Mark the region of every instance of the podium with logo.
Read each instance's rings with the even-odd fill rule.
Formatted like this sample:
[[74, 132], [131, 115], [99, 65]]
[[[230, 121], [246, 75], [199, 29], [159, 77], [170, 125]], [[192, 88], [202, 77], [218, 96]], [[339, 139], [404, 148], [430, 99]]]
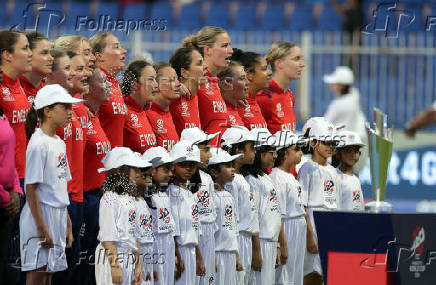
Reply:
[[376, 213], [336, 212], [315, 211], [314, 216], [319, 242], [319, 248], [325, 284], [330, 285], [352, 284], [357, 285], [362, 284], [379, 285], [403, 285], [436, 284], [436, 214]]

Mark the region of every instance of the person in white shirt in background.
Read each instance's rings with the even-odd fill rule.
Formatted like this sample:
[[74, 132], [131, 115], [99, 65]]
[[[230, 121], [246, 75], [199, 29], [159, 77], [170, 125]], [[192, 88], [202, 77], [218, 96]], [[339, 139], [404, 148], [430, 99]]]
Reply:
[[210, 149], [210, 140], [221, 134], [219, 132], [214, 134], [209, 135], [205, 133], [198, 127], [186, 128], [181, 132], [180, 141], [190, 141], [200, 149], [200, 156], [201, 162], [196, 172], [192, 177], [190, 181], [192, 186], [190, 189], [196, 199], [199, 212], [200, 225], [201, 229], [201, 235], [199, 241], [199, 247], [202, 254], [206, 272], [204, 276], [197, 276], [197, 285], [208, 285], [216, 279], [215, 272], [216, 263], [215, 262], [215, 249], [214, 224], [216, 217], [214, 202], [214, 184], [210, 175], [206, 173], [209, 160], [211, 156]]
[[99, 228], [98, 239], [100, 242], [96, 249], [96, 255], [95, 273], [97, 285], [102, 285], [114, 283], [119, 283], [125, 285], [136, 284], [140, 284], [142, 280], [142, 268], [140, 256], [140, 245], [136, 237], [136, 223], [137, 219], [135, 205], [136, 186], [135, 182], [137, 174], [136, 168], [143, 168], [151, 166], [151, 164], [137, 156], [128, 148], [123, 147], [114, 147], [102, 160], [104, 167], [99, 169], [99, 172], [105, 171], [109, 172], [102, 186], [103, 195], [100, 202], [99, 215]]
[[232, 155], [244, 155], [234, 160], [235, 176], [229, 187], [224, 187], [232, 194], [234, 201], [234, 211], [239, 230], [238, 241], [238, 252], [243, 270], [237, 273], [237, 284], [244, 285], [248, 284], [252, 268], [257, 271], [260, 271], [262, 266], [262, 259], [259, 238], [259, 224], [258, 215], [259, 197], [257, 192], [253, 190], [245, 179], [240, 173], [241, 166], [253, 164], [256, 153], [254, 147], [256, 137], [245, 127], [236, 126], [227, 129], [222, 136], [222, 147]]
[[60, 85], [55, 84], [46, 86], [39, 90], [34, 101], [34, 106], [28, 113], [26, 123], [39, 119], [40, 127], [33, 133], [27, 146], [26, 157], [25, 191], [27, 200], [21, 213], [19, 222], [20, 236], [21, 270], [26, 272], [26, 284], [51, 284], [52, 273], [65, 270], [67, 266], [65, 255], [65, 247], [70, 248], [73, 242], [71, 222], [67, 209], [69, 202], [67, 190], [67, 181], [72, 180], [66, 154], [66, 145], [56, 134], [56, 129], [60, 126], [65, 126], [72, 117], [71, 104], [82, 102], [84, 100], [74, 98]]
[[172, 174], [173, 164], [175, 161], [169, 154], [165, 148], [160, 146], [150, 148], [142, 154], [142, 158], [152, 163], [152, 195], [151, 199], [152, 225], [155, 240], [154, 245], [154, 253], [153, 257], [157, 256], [157, 260], [153, 258], [152, 262], [156, 265], [158, 280], [154, 280], [155, 284], [164, 285], [173, 285], [175, 279], [178, 279], [184, 270], [184, 265], [177, 247], [175, 244], [175, 225], [174, 216], [170, 204], [170, 199], [166, 191]]
[[317, 117], [317, 120], [311, 119], [305, 124], [310, 124], [310, 127], [304, 126], [303, 129], [306, 137], [310, 138], [309, 147], [308, 151], [312, 153], [312, 158], [301, 167], [298, 174], [302, 189], [301, 201], [306, 208], [310, 221], [307, 221], [307, 249], [304, 261], [304, 284], [322, 284], [322, 271], [320, 259], [318, 251], [318, 245], [313, 213], [314, 210], [336, 210], [338, 202], [337, 193], [338, 182], [336, 169], [331, 166], [327, 161], [333, 154], [338, 139], [335, 127], [330, 123]]
[[[262, 256], [262, 266], [260, 271], [252, 271], [249, 284], [255, 285], [274, 284], [275, 280], [275, 274], [274, 267], [280, 265], [281, 260], [285, 261], [288, 252], [286, 238], [284, 234], [282, 215], [280, 211], [278, 202], [277, 191], [271, 179], [266, 173], [267, 169], [273, 168], [276, 155], [276, 138], [266, 129], [253, 129], [251, 131], [256, 138], [256, 143], [257, 148], [254, 163], [251, 165], [246, 165], [241, 168], [241, 172], [245, 177], [252, 190], [256, 192], [259, 198], [258, 216], [259, 224], [259, 237]], [[285, 258], [281, 258], [281, 251], [282, 251]]]
[[215, 205], [217, 216], [215, 223], [215, 245], [217, 264], [217, 276], [215, 284], [220, 285], [237, 284], [236, 273], [243, 270], [239, 257], [238, 250], [238, 227], [236, 219], [236, 211], [237, 205], [234, 201], [232, 194], [225, 190], [229, 187], [231, 187], [231, 183], [235, 176], [235, 169], [232, 162], [244, 155], [242, 154], [232, 155], [221, 149], [215, 148], [211, 151], [212, 156], [209, 162], [208, 170], [214, 181], [216, 186], [215, 201]]
[[359, 178], [353, 173], [353, 166], [358, 162], [361, 155], [361, 150], [365, 145], [361, 140], [357, 133], [349, 131], [342, 131], [337, 134], [341, 140], [340, 144], [337, 147], [336, 155], [340, 163], [337, 168], [338, 179], [339, 183], [338, 191], [339, 199], [338, 209], [348, 211], [364, 211], [364, 199]]
[[[360, 107], [360, 95], [358, 89], [352, 85], [355, 82], [352, 70], [346, 66], [339, 66], [330, 74], [325, 75], [323, 79], [326, 84], [329, 84], [330, 88], [336, 97], [328, 106], [324, 115], [325, 120], [336, 126], [345, 125], [346, 129], [357, 133], [362, 141], [366, 144], [367, 140], [367, 137], [365, 125], [365, 116]], [[353, 171], [356, 175], [367, 163], [368, 152], [365, 148], [362, 153], [360, 161], [353, 167]]]
[[[152, 175], [151, 162], [150, 167], [144, 168], [139, 168], [135, 179], [137, 190], [135, 202], [135, 208], [137, 220], [136, 225], [136, 237], [140, 245], [142, 269], [142, 280], [141, 285], [154, 285], [154, 281], [159, 279], [155, 265], [157, 261], [156, 255], [154, 255], [154, 243], [155, 239], [154, 236], [152, 214], [151, 210], [152, 204], [151, 198], [152, 194]], [[141, 153], [135, 153], [136, 156], [141, 156]]]
[[174, 218], [176, 228], [175, 233], [176, 241], [181, 257], [185, 266], [185, 270], [181, 275], [180, 279], [175, 282], [175, 284], [188, 285], [196, 283], [196, 276], [205, 276], [205, 268], [203, 258], [198, 244], [201, 233], [198, 206], [193, 194], [190, 190], [190, 180], [196, 171], [200, 160], [200, 149], [189, 141], [180, 141], [171, 148], [170, 156], [179, 161], [174, 164], [174, 174], [172, 182], [166, 191], [170, 197], [170, 205]]
[[301, 185], [290, 172], [291, 168], [300, 162], [303, 154], [300, 146], [307, 144], [308, 140], [300, 138], [295, 134], [290, 131], [280, 131], [274, 135], [279, 138], [277, 150], [277, 158], [275, 161], [275, 166], [269, 175], [277, 188], [280, 209], [284, 218], [284, 231], [287, 239], [289, 252], [289, 257], [286, 263], [279, 266], [276, 270], [276, 280], [275, 284], [282, 284], [291, 285], [303, 284], [303, 262], [305, 254], [307, 225], [306, 222], [306, 212], [300, 198], [302, 190]]

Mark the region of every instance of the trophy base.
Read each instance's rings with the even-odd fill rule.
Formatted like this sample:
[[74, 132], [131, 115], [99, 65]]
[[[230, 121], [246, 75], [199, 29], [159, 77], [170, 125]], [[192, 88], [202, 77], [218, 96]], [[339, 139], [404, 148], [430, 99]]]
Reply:
[[393, 212], [393, 208], [391, 204], [387, 202], [383, 201], [371, 201], [365, 205], [365, 211], [373, 213], [391, 213]]

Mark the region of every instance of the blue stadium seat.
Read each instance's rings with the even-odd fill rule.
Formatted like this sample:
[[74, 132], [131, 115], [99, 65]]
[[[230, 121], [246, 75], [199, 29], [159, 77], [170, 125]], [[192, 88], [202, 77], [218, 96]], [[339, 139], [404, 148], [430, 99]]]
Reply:
[[143, 3], [131, 3], [126, 6], [124, 10], [124, 19], [145, 19], [149, 18], [150, 12], [150, 8], [147, 4]]
[[196, 3], [192, 4], [187, 4], [182, 7], [181, 14], [178, 23], [177, 27], [179, 28], [186, 29], [198, 29], [201, 25], [201, 7], [199, 3]]
[[211, 6], [206, 19], [206, 25], [211, 26], [218, 26], [223, 28], [227, 28], [229, 25], [228, 26], [229, 15], [228, 17], [229, 11], [228, 6], [224, 4], [217, 4], [211, 3]]
[[154, 19], [163, 20], [161, 19], [166, 20], [167, 26], [173, 26], [173, 9], [171, 4], [170, 3], [162, 2], [155, 2], [152, 4], [151, 11], [151, 17], [154, 21]]
[[313, 23], [312, 6], [310, 5], [306, 5], [302, 6], [296, 6], [291, 16], [290, 21], [289, 29], [292, 30], [312, 30], [313, 28]]
[[256, 10], [256, 6], [254, 5], [246, 4], [248, 5], [241, 6], [238, 10], [236, 16], [234, 20], [233, 27], [237, 29], [248, 30], [253, 30], [257, 28], [257, 23], [256, 14], [257, 16]]
[[278, 30], [283, 29], [286, 25], [284, 19], [284, 7], [281, 5], [269, 5], [265, 11], [263, 18], [262, 25], [263, 29], [270, 30]]
[[73, 30], [76, 26], [77, 18], [83, 16], [83, 17], [87, 16], [88, 18], [90, 17], [94, 17], [94, 15], [89, 15], [90, 11], [89, 10], [90, 8], [88, 3], [73, 3], [74, 7], [71, 7], [69, 11], [66, 11], [66, 15], [65, 24], [67, 28], [72, 28]]
[[340, 17], [334, 9], [333, 7], [329, 6], [325, 6], [322, 11], [318, 20], [318, 29], [323, 30], [342, 30], [342, 22]]
[[[96, 17], [97, 19], [101, 16], [106, 16], [106, 15], [110, 16], [110, 19], [117, 19], [122, 18], [122, 15], [118, 14], [120, 13], [120, 7], [119, 3], [110, 3], [100, 2], [97, 9], [96, 13]], [[74, 9], [74, 4], [72, 4], [72, 8], [70, 9]]]

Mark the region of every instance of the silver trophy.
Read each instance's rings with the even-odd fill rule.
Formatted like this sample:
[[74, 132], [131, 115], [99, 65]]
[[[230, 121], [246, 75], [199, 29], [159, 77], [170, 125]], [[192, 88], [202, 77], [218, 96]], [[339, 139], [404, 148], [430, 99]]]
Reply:
[[386, 189], [388, 169], [393, 147], [392, 130], [387, 124], [387, 115], [375, 107], [373, 112], [374, 118], [373, 127], [367, 121], [366, 126], [368, 135], [368, 139], [370, 163], [370, 167], [373, 196], [373, 201], [366, 204], [365, 209], [370, 212], [380, 213], [381, 212], [392, 212], [392, 205], [385, 201], [386, 195]]

